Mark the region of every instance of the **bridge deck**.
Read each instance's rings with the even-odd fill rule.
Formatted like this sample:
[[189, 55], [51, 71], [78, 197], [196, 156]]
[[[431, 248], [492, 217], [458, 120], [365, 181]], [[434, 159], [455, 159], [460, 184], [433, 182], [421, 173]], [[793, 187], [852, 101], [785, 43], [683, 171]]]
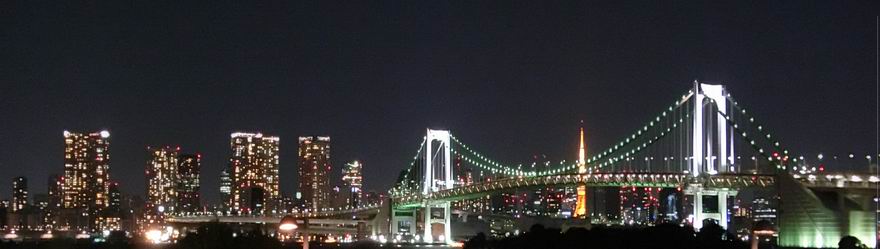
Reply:
[[669, 188], [682, 187], [688, 184], [700, 183], [705, 187], [722, 188], [765, 187], [774, 184], [774, 177], [770, 175], [716, 175], [706, 178], [693, 178], [686, 174], [666, 173], [602, 173], [598, 174], [572, 174], [545, 176], [508, 178], [465, 186], [434, 192], [426, 197], [416, 194], [397, 196], [393, 198], [395, 206], [401, 206], [416, 205], [425, 200], [438, 201], [452, 201], [471, 198], [505, 190], [535, 188], [549, 186], [575, 186], [581, 184], [594, 187], [617, 187], [628, 186]]
[[[550, 186], [574, 186], [583, 184], [589, 187], [620, 187], [627, 186], [669, 188], [684, 187], [690, 184], [700, 184], [704, 187], [711, 188], [732, 188], [765, 187], [773, 186], [776, 180], [774, 175], [740, 174], [721, 174], [702, 177], [693, 177], [687, 174], [675, 173], [591, 173], [587, 174], [569, 174], [545, 176], [508, 178], [433, 192], [427, 196], [423, 196], [419, 193], [393, 196], [393, 201], [396, 207], [420, 206], [424, 201], [453, 201], [478, 197], [493, 193], [518, 189], [526, 189]], [[875, 176], [852, 174], [802, 175], [794, 174], [793, 177], [808, 187], [813, 188], [876, 188], [880, 180]]]

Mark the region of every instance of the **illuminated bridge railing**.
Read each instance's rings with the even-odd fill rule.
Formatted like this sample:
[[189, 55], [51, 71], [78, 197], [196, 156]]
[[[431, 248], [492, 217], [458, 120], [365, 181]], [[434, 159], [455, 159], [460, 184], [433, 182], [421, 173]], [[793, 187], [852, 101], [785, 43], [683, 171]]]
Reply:
[[276, 223], [285, 216], [289, 215], [295, 218], [323, 219], [358, 214], [374, 212], [378, 211], [382, 204], [377, 204], [373, 205], [368, 205], [352, 209], [331, 210], [318, 212], [287, 213], [264, 215], [220, 215], [211, 213], [177, 216], [170, 216], [166, 218], [166, 221], [174, 223], [196, 223], [216, 221], [230, 223]]
[[434, 192], [426, 197], [417, 193], [405, 195], [394, 196], [393, 200], [396, 206], [403, 206], [416, 205], [425, 200], [440, 201], [452, 201], [473, 198], [496, 192], [510, 190], [536, 188], [548, 186], [572, 186], [582, 184], [595, 187], [621, 187], [625, 186], [670, 188], [683, 187], [688, 184], [700, 183], [705, 187], [727, 188], [762, 187], [771, 186], [774, 182], [773, 176], [765, 175], [715, 175], [704, 178], [693, 178], [686, 174], [654, 173], [602, 173], [598, 174], [573, 174], [527, 177], [507, 178]]
[[[211, 222], [245, 224], [243, 223], [260, 224], [278, 224], [283, 217], [265, 216], [188, 216], [186, 217], [175, 217], [167, 218], [165, 222], [180, 224], [194, 224]], [[316, 225], [355, 225], [359, 222], [363, 222], [363, 220], [342, 219], [320, 218], [309, 218], [309, 224]]]

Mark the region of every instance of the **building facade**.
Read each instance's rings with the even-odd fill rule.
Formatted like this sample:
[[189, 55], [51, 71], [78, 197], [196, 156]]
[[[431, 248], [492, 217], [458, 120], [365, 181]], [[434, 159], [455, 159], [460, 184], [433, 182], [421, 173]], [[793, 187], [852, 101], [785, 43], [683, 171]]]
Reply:
[[302, 204], [304, 209], [313, 211], [328, 208], [330, 207], [330, 198], [331, 186], [329, 182], [329, 177], [332, 167], [330, 161], [330, 137], [322, 136], [305, 136], [299, 138], [299, 148], [298, 152], [299, 166], [299, 178], [298, 189], [302, 196]]
[[197, 212], [201, 206], [200, 197], [200, 174], [201, 154], [185, 154], [180, 156], [177, 171], [177, 175], [178, 179], [177, 184], [177, 192], [178, 196], [177, 205], [178, 212]]
[[13, 180], [13, 191], [12, 208], [12, 212], [19, 212], [25, 209], [28, 205], [28, 196], [27, 179], [24, 177], [15, 177]]
[[177, 175], [178, 159], [180, 147], [162, 146], [155, 147], [151, 146], [147, 147], [148, 157], [145, 170], [147, 186], [146, 199], [146, 212], [153, 215], [168, 212], [175, 212], [177, 197]]
[[362, 188], [362, 183], [363, 179], [362, 174], [363, 165], [358, 161], [354, 161], [350, 163], [347, 163], [343, 169], [343, 175], [342, 179], [343, 185], [346, 195], [345, 207], [350, 208], [354, 208], [362, 204], [363, 195]]
[[117, 182], [111, 182], [108, 187], [108, 206], [107, 210], [112, 214], [117, 215], [122, 211], [121, 207], [122, 199], [122, 195]]
[[[78, 228], [85, 226], [93, 230], [98, 228], [95, 221], [100, 211], [108, 206], [108, 189], [110, 160], [109, 145], [110, 132], [104, 131], [89, 133], [81, 133], [64, 131], [65, 150], [64, 155], [64, 175], [62, 179], [62, 207], [67, 210], [64, 218], [66, 226]], [[82, 214], [87, 214], [84, 220]]]
[[220, 174], [220, 179], [219, 181], [220, 185], [219, 189], [220, 193], [221, 205], [221, 209], [226, 212], [230, 211], [230, 204], [229, 206], [231, 196], [232, 188], [232, 180], [230, 172], [230, 169], [224, 169]]
[[227, 202], [230, 209], [240, 213], [248, 213], [261, 214], [267, 211], [275, 211], [281, 201], [279, 185], [279, 137], [273, 136], [265, 136], [261, 133], [239, 133], [231, 134], [231, 155], [228, 168], [231, 180], [231, 187]]
[[56, 227], [58, 216], [60, 212], [62, 200], [62, 184], [63, 178], [59, 175], [54, 174], [49, 176], [47, 180], [47, 202], [46, 215], [44, 219], [44, 223], [47, 229], [52, 229]]

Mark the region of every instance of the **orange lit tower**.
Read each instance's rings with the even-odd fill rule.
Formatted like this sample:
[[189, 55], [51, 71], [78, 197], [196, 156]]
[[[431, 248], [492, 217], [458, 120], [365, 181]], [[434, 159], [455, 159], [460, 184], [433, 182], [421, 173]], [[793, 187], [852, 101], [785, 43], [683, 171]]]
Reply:
[[[575, 211], [573, 214], [574, 217], [584, 219], [588, 218], [586, 198], [586, 184], [580, 184], [577, 188], [577, 201]], [[584, 138], [583, 121], [581, 121], [580, 134], [580, 139], [577, 164], [578, 168], [578, 174], [583, 174], [587, 173], [586, 162], [586, 158]]]

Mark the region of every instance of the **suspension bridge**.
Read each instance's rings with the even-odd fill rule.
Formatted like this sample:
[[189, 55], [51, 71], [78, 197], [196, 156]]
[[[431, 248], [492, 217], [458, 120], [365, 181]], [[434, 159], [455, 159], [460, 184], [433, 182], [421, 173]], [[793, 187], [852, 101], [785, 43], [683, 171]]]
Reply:
[[[586, 157], [582, 130], [580, 153], [578, 161], [525, 165], [505, 164], [478, 151], [447, 130], [428, 129], [412, 160], [399, 176], [384, 205], [358, 209], [298, 215], [314, 219], [324, 219], [342, 224], [340, 217], [350, 219], [370, 219], [373, 232], [391, 237], [416, 236], [428, 243], [452, 243], [453, 202], [481, 198], [494, 194], [520, 190], [577, 187], [577, 203], [571, 218], [590, 221], [589, 197], [596, 189], [630, 187], [674, 190], [672, 195], [681, 196], [676, 201], [683, 213], [675, 218], [700, 230], [704, 221], [713, 221], [726, 228], [730, 223], [729, 200], [746, 188], [774, 188], [780, 197], [779, 213], [779, 245], [795, 247], [835, 247], [843, 235], [854, 235], [873, 248], [876, 234], [873, 191], [880, 179], [866, 174], [827, 174], [808, 169], [805, 161], [796, 157], [762, 124], [734, 99], [724, 86], [694, 82], [693, 88], [661, 109], [655, 116], [608, 148]], [[189, 223], [216, 220], [235, 222], [271, 223], [280, 220], [280, 214], [275, 217], [170, 217], [170, 222]], [[370, 212], [370, 216], [351, 216], [365, 211]], [[464, 172], [479, 172], [479, 179]]]
[[[555, 187], [577, 187], [577, 203], [572, 216], [576, 219], [590, 219], [587, 208], [589, 189], [613, 187], [643, 187], [655, 189], [676, 189], [691, 202], [677, 204], [686, 207], [683, 215], [695, 229], [701, 229], [704, 220], [712, 220], [726, 229], [730, 222], [729, 200], [737, 195], [740, 190], [751, 188], [777, 188], [781, 200], [780, 211], [780, 245], [803, 247], [834, 247], [841, 236], [854, 235], [872, 246], [876, 233], [873, 206], [874, 195], [865, 193], [876, 187], [879, 180], [866, 174], [828, 175], [813, 171], [798, 172], [796, 167], [807, 168], [773, 134], [734, 99], [724, 86], [694, 82], [693, 88], [675, 100], [643, 125], [605, 150], [586, 158], [582, 141], [580, 157], [576, 162], [525, 166], [505, 164], [479, 152], [448, 131], [428, 129], [409, 167], [402, 172], [390, 194], [392, 198], [390, 234], [420, 234], [425, 241], [451, 242], [452, 202], [483, 197], [491, 194], [527, 189], [543, 189]], [[481, 181], [466, 178], [460, 169], [468, 167], [483, 176]], [[831, 188], [838, 198], [830, 201], [821, 199]]]

